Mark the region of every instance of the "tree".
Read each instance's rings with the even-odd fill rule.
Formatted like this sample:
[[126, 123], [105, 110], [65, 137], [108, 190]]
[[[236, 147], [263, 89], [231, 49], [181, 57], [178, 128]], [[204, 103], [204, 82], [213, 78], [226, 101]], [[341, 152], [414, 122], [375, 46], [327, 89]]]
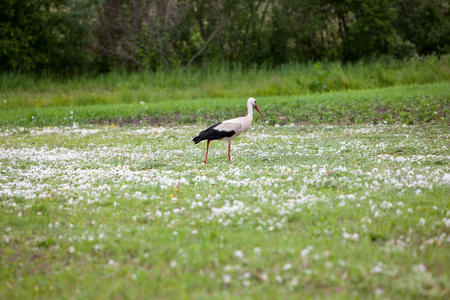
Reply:
[[0, 4], [0, 49], [1, 70], [42, 71], [47, 70], [72, 73], [85, 71], [91, 57], [87, 48], [89, 36], [89, 24], [82, 22], [90, 18], [79, 15], [87, 14], [89, 7], [88, 2], [79, 1], [75, 4], [60, 0], [2, 0]]
[[95, 35], [97, 43], [92, 44], [92, 49], [98, 52], [105, 70], [111, 67], [124, 67], [128, 69], [135, 69], [141, 67], [145, 67], [153, 69], [162, 66], [170, 68], [173, 63], [177, 63], [177, 48], [181, 47], [180, 41], [183, 37], [183, 28], [186, 18], [192, 7], [189, 1], [163, 0], [144, 1], [134, 0], [107, 0], [102, 2], [99, 8], [99, 21], [95, 29]]
[[417, 53], [424, 55], [435, 53], [441, 54], [450, 52], [450, 5], [448, 1], [442, 0], [430, 0], [426, 1], [416, 0], [396, 0], [396, 6], [400, 16], [394, 20], [394, 25], [397, 31], [402, 38], [412, 43], [416, 49]]
[[182, 66], [186, 68], [215, 61], [248, 66], [253, 64], [271, 66], [293, 61], [330, 60], [354, 61], [379, 56], [408, 57], [412, 55], [442, 54], [450, 52], [450, 4], [445, 0], [222, 0], [2, 0], [0, 4], [0, 71], [48, 71], [71, 74], [92, 71], [106, 72], [117, 69], [133, 70], [144, 69], [156, 70]]

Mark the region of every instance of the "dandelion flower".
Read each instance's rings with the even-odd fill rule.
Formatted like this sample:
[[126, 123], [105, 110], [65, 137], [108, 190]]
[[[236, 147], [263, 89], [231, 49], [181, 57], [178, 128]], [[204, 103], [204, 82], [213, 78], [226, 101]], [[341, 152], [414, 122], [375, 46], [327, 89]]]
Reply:
[[234, 256], [240, 259], [242, 259], [244, 256], [243, 252], [241, 250], [237, 250], [234, 252]]
[[226, 274], [224, 274], [222, 278], [223, 282], [226, 284], [230, 283], [232, 278], [231, 277], [230, 275]]

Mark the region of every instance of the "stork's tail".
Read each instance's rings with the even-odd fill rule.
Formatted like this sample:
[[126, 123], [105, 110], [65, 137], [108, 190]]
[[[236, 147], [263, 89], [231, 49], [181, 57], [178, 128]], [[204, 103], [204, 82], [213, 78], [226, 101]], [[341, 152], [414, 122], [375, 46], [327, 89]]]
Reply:
[[198, 134], [200, 135], [195, 136], [192, 140], [195, 144], [197, 144], [204, 139], [202, 135], [202, 133]]
[[212, 128], [213, 128], [219, 124], [221, 123], [219, 122], [202, 131], [196, 136], [191, 140], [196, 144], [197, 144], [203, 140], [208, 139], [208, 136]]

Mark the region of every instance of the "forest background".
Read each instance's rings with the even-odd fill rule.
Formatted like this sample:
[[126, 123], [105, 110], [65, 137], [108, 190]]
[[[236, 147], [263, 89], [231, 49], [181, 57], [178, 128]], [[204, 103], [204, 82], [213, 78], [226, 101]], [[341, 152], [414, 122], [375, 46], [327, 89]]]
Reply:
[[59, 0], [2, 0], [0, 6], [0, 72], [55, 73], [67, 75], [91, 73], [95, 74], [113, 71], [160, 70], [215, 64], [240, 67], [261, 66], [268, 68], [293, 62], [330, 61], [350, 62], [380, 58], [408, 58], [433, 54], [439, 56], [448, 53], [450, 48], [450, 25], [449, 2], [444, 0], [335, 0], [244, 0], [155, 0], [151, 1], [133, 0], [79, 0], [75, 1]]

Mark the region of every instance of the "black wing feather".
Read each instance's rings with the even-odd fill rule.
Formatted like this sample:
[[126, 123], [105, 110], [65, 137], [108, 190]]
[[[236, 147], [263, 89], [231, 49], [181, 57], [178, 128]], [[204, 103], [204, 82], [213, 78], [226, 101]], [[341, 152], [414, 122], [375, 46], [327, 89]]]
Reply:
[[213, 129], [222, 123], [220, 122], [217, 123], [204, 130], [192, 139], [192, 141], [196, 144], [203, 140], [213, 140], [220, 139], [226, 137], [230, 137], [234, 135], [236, 131], [221, 131]]

